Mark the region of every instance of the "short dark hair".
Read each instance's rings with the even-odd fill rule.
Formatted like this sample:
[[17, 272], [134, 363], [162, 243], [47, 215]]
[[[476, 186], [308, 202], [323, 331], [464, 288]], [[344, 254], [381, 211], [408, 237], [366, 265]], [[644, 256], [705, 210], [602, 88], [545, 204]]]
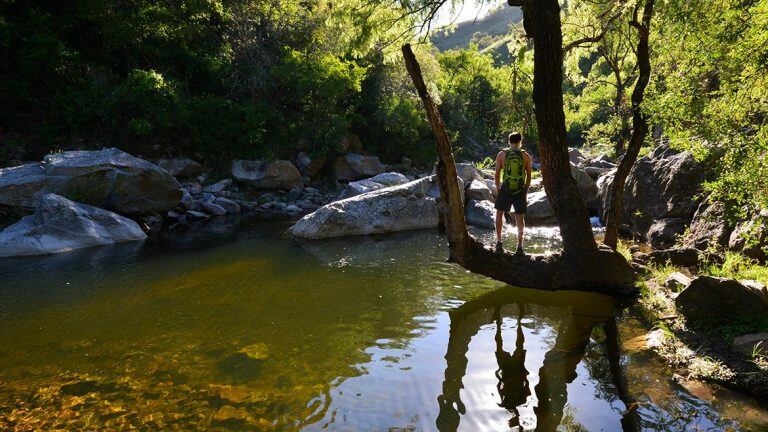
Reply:
[[517, 132], [513, 132], [509, 134], [508, 139], [509, 143], [512, 144], [516, 144], [521, 142], [522, 138], [522, 137], [521, 133]]

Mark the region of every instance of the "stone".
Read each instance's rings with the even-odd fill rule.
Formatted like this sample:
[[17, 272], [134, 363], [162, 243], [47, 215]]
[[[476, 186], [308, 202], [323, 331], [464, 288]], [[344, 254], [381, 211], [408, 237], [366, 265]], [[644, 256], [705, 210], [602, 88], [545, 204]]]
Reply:
[[582, 169], [575, 165], [571, 165], [571, 173], [577, 184], [580, 192], [585, 203], [588, 203], [597, 199], [598, 197], [598, 190], [596, 182]]
[[231, 168], [232, 177], [237, 181], [248, 185], [258, 189], [284, 189], [289, 190], [293, 188], [303, 186], [303, 182], [300, 171], [290, 162], [283, 160], [279, 160], [272, 162], [245, 160], [233, 160]]
[[296, 166], [299, 170], [301, 174], [305, 176], [312, 177], [316, 176], [322, 169], [325, 165], [326, 161], [326, 158], [314, 157], [309, 154], [305, 152], [302, 152], [297, 155], [296, 160]]
[[665, 280], [665, 286], [674, 292], [679, 292], [690, 284], [691, 278], [680, 272], [672, 272]]
[[656, 250], [651, 252], [647, 255], [650, 262], [661, 265], [669, 264], [673, 266], [690, 267], [696, 267], [703, 258], [703, 253], [695, 248], [674, 248], [672, 249]]
[[457, 174], [459, 178], [461, 178], [464, 184], [469, 184], [473, 180], [477, 180], [481, 181], [485, 179], [482, 174], [478, 168], [474, 164], [470, 163], [456, 163]]
[[768, 333], [762, 332], [764, 333], [758, 333], [748, 334], [736, 337], [733, 340], [732, 346], [735, 351], [745, 354], [751, 357], [754, 354], [764, 356], [768, 356]]
[[224, 179], [217, 182], [207, 186], [203, 188], [203, 193], [214, 194], [220, 193], [233, 184], [232, 179]]
[[582, 169], [591, 177], [591, 178], [595, 180], [599, 179], [602, 175], [612, 170], [612, 168], [606, 168], [590, 166], [587, 166]]
[[210, 217], [206, 214], [198, 211], [190, 210], [185, 213], [186, 218], [190, 220], [196, 220], [207, 219]]
[[401, 160], [401, 164], [404, 168], [409, 169], [412, 167], [413, 163], [411, 159], [407, 157], [403, 156]]
[[394, 172], [386, 172], [384, 173], [378, 174], [370, 178], [369, 180], [386, 186], [393, 186], [407, 183], [409, 180], [406, 176], [400, 173]]
[[568, 149], [569, 159], [572, 164], [578, 164], [581, 160], [585, 159], [583, 155], [578, 149], [574, 148], [570, 148]]
[[200, 194], [204, 191], [200, 183], [195, 182], [195, 183], [190, 183], [187, 189], [191, 195], [195, 196]]
[[711, 204], [704, 200], [699, 206], [691, 222], [688, 234], [684, 240], [683, 245], [689, 247], [694, 247], [701, 250], [705, 250], [711, 247], [720, 248], [727, 248], [730, 235], [733, 229], [725, 220], [724, 207], [722, 203], [717, 203]]
[[136, 222], [112, 212], [72, 201], [55, 194], [45, 194], [40, 199], [34, 214], [23, 218], [15, 224], [8, 227], [0, 233], [0, 257], [40, 255], [66, 252], [87, 247], [133, 241], [140, 241], [146, 239], [146, 235]]
[[[648, 241], [647, 234], [654, 221], [664, 218], [673, 218], [692, 219], [701, 201], [703, 183], [706, 178], [705, 167], [695, 161], [693, 155], [687, 152], [678, 152], [665, 145], [661, 145], [648, 155], [637, 160], [626, 181], [622, 206], [622, 223], [635, 235]], [[601, 194], [603, 208], [605, 208], [608, 192], [604, 189]]]
[[370, 178], [348, 183], [339, 196], [339, 199], [345, 199], [354, 196], [391, 186], [407, 183], [408, 181], [407, 177], [399, 173], [392, 172], [390, 173], [382, 173]]
[[371, 156], [353, 153], [349, 153], [339, 157], [334, 161], [333, 170], [335, 177], [340, 181], [352, 181], [364, 178], [368, 178], [384, 172], [386, 168], [379, 160], [377, 156]]
[[495, 180], [493, 179], [485, 179], [484, 181], [486, 185], [491, 192], [493, 199], [494, 200], [495, 200], [498, 192], [495, 184]]
[[646, 235], [647, 240], [655, 249], [666, 249], [675, 245], [679, 237], [685, 232], [689, 225], [690, 220], [683, 218], [662, 218], [655, 221], [649, 229]]
[[339, 140], [336, 146], [336, 150], [340, 153], [344, 153], [348, 152], [359, 153], [363, 151], [363, 146], [359, 136], [353, 133], [348, 133]]
[[[51, 178], [46, 175], [43, 165], [38, 163], [0, 169], [0, 205], [11, 207], [18, 207], [33, 208], [38, 202], [41, 196], [57, 188], [55, 184], [51, 184]], [[64, 182], [64, 178], [60, 178], [59, 184]]]
[[241, 214], [241, 209], [239, 204], [233, 200], [228, 198], [222, 197], [218, 197], [213, 200], [213, 204], [217, 205], [221, 207], [229, 214]]
[[732, 320], [736, 317], [744, 318], [757, 317], [768, 312], [768, 297], [764, 291], [741, 283], [733, 279], [729, 279], [706, 276], [697, 276], [675, 299], [675, 304], [678, 310], [687, 318], [694, 320], [725, 321]]
[[465, 193], [468, 200], [485, 201], [485, 200], [489, 201], [493, 200], [493, 194], [484, 181], [472, 179], [466, 189]]
[[525, 217], [526, 223], [530, 223], [532, 225], [545, 225], [556, 224], [557, 220], [555, 216], [554, 211], [544, 191], [538, 191], [540, 192], [528, 193], [528, 209]]
[[468, 224], [483, 228], [495, 228], [495, 218], [496, 210], [492, 201], [486, 200], [479, 200], [469, 199], [466, 208], [466, 219]]
[[288, 232], [298, 237], [312, 239], [381, 233], [436, 227], [438, 223], [438, 211], [435, 198], [428, 194], [437, 182], [435, 175], [400, 185], [388, 187], [330, 203], [305, 216], [289, 228]]
[[299, 213], [301, 212], [301, 208], [299, 206], [292, 204], [290, 204], [285, 207], [285, 211], [291, 213]]
[[738, 223], [729, 238], [728, 249], [739, 252], [748, 257], [759, 261], [764, 262], [768, 259], [768, 211], [764, 210], [750, 220]]
[[183, 188], [182, 189], [182, 196], [179, 205], [185, 209], [189, 209], [193, 207], [194, 205], [194, 199], [187, 189]]
[[202, 173], [202, 166], [198, 163], [188, 158], [173, 158], [171, 159], [161, 159], [157, 161], [157, 165], [164, 169], [177, 178], [190, 178]]
[[227, 214], [227, 210], [221, 206], [212, 202], [202, 201], [200, 204], [200, 208], [207, 214], [214, 216], [222, 216]]

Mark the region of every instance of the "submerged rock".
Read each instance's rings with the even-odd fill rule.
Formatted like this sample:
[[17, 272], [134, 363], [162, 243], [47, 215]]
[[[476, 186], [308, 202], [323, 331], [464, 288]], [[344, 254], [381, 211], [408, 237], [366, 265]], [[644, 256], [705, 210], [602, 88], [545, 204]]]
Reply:
[[24, 217], [20, 221], [0, 232], [0, 257], [40, 255], [64, 252], [94, 246], [146, 239], [146, 235], [136, 222], [106, 210], [74, 202], [55, 194], [47, 194], [41, 197], [34, 215]]
[[429, 194], [436, 180], [434, 176], [395, 186], [381, 189], [330, 203], [305, 216], [287, 231], [296, 236], [311, 239], [391, 232], [415, 229], [436, 227], [438, 223], [438, 213], [435, 197]]

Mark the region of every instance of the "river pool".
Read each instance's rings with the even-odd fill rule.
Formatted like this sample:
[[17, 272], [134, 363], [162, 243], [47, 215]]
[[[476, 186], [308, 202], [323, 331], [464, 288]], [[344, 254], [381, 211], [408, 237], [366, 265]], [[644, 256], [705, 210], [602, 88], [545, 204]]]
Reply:
[[[286, 224], [223, 219], [191, 231], [143, 243], [103, 247], [49, 257], [0, 260], [0, 430], [121, 430], [490, 431], [513, 430], [609, 431], [624, 430], [673, 431], [768, 431], [767, 404], [712, 386], [677, 378], [648, 351], [622, 349], [622, 343], [646, 332], [628, 309], [607, 297], [589, 293], [545, 292], [510, 287], [446, 263], [447, 243], [436, 231], [405, 232], [392, 235], [303, 242], [281, 236]], [[534, 229], [529, 250], [540, 252], [559, 246], [555, 229]]]

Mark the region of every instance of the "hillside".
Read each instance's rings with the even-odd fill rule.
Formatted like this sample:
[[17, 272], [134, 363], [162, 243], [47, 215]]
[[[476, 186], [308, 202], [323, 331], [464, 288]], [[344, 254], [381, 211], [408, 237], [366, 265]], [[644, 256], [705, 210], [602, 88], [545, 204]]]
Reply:
[[495, 39], [508, 33], [510, 25], [521, 21], [522, 17], [522, 11], [518, 8], [511, 8], [507, 6], [502, 6], [480, 19], [462, 22], [457, 24], [453, 30], [435, 32], [431, 37], [431, 41], [439, 50], [443, 51], [458, 48], [467, 47], [473, 39], [476, 33], [481, 33], [475, 38], [475, 42], [480, 41], [479, 45], [489, 45], [496, 41]]

